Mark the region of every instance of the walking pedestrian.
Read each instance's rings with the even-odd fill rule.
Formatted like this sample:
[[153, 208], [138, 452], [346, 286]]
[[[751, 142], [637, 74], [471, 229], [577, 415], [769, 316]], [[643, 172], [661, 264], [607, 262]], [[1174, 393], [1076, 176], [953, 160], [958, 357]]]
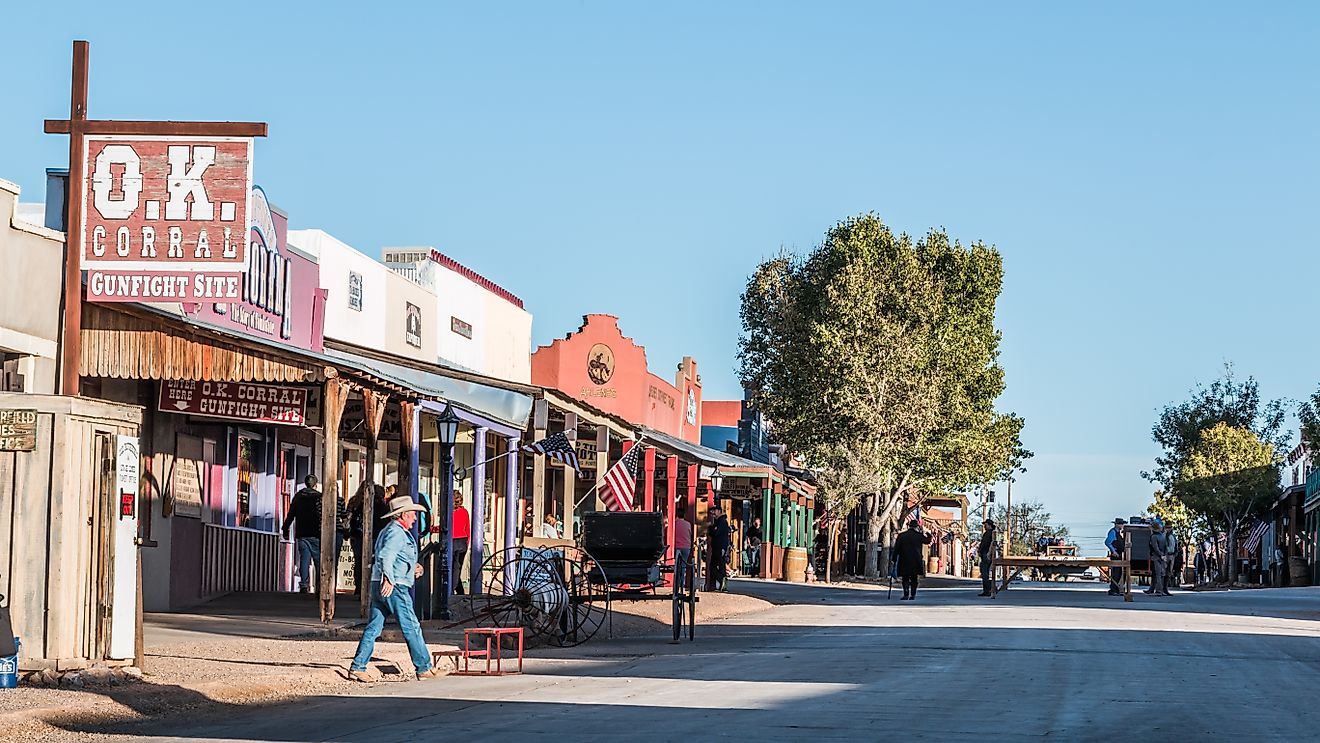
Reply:
[[732, 531], [726, 516], [720, 506], [714, 506], [710, 511], [711, 520], [709, 546], [710, 552], [711, 580], [714, 590], [723, 591], [727, 589], [727, 567], [728, 553], [731, 545]]
[[[1105, 542], [1110, 560], [1124, 560], [1126, 551], [1126, 540], [1124, 534], [1124, 527], [1127, 523], [1125, 519], [1117, 518], [1113, 521], [1113, 526], [1107, 535]], [[1110, 587], [1108, 591], [1109, 595], [1123, 595], [1122, 587], [1124, 578], [1123, 568], [1110, 567]]]
[[290, 525], [294, 525], [294, 534], [298, 559], [299, 593], [313, 593], [312, 570], [312, 563], [316, 562], [318, 574], [320, 563], [320, 549], [322, 493], [316, 489], [320, 481], [313, 475], [308, 475], [304, 481], [304, 486], [294, 495], [282, 526], [282, 537], [289, 540]]
[[1179, 587], [1182, 568], [1181, 551], [1181, 546], [1175, 534], [1171, 523], [1165, 523], [1164, 532], [1167, 543], [1167, 548], [1165, 582], [1163, 588], [1166, 593], [1173, 587]]
[[471, 520], [469, 512], [464, 506], [463, 494], [455, 492], [454, 497], [454, 507], [451, 526], [452, 532], [451, 577], [454, 593], [462, 596], [465, 592], [462, 579], [464, 563], [468, 548], [471, 531]]
[[923, 549], [928, 542], [928, 538], [921, 530], [920, 520], [913, 519], [908, 525], [908, 529], [899, 535], [894, 545], [891, 558], [896, 562], [898, 574], [902, 580], [903, 595], [900, 600], [915, 600], [919, 583], [919, 578], [923, 571]]
[[977, 555], [979, 562], [982, 581], [982, 592], [977, 596], [988, 597], [994, 594], [993, 561], [996, 550], [996, 526], [994, 520], [986, 519], [983, 525], [983, 533], [977, 548]]
[[400, 625], [418, 680], [437, 676], [413, 606], [411, 589], [416, 578], [422, 574], [422, 568], [418, 561], [418, 545], [412, 533], [418, 513], [426, 510], [406, 496], [390, 500], [385, 516], [390, 520], [376, 540], [370, 580], [371, 602], [368, 620], [350, 668], [350, 679], [369, 683], [375, 679], [366, 670], [374, 648], [374, 644], [382, 632], [387, 617], [393, 616]]
[[1168, 565], [1168, 542], [1163, 529], [1163, 523], [1156, 518], [1153, 522], [1149, 537], [1149, 562], [1151, 569], [1151, 586], [1145, 593], [1153, 595], [1166, 596], [1170, 595], [1166, 585], [1166, 569]]
[[1194, 557], [1194, 579], [1197, 586], [1202, 585], [1207, 582], [1208, 575], [1207, 574], [1208, 562], [1205, 545], [1200, 544]]

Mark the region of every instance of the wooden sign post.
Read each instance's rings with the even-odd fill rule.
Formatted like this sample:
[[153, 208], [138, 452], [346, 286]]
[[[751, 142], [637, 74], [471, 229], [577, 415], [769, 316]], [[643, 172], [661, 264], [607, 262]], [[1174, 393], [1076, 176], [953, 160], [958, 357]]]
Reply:
[[[69, 118], [64, 120], [46, 120], [44, 130], [48, 134], [69, 134], [69, 178], [66, 191], [65, 234], [65, 268], [62, 290], [61, 352], [58, 362], [61, 395], [79, 394], [81, 313], [83, 296], [82, 281], [83, 227], [82, 219], [86, 190], [86, 137], [98, 135], [112, 135], [130, 137], [263, 137], [267, 135], [267, 123], [91, 120], [87, 118], [88, 94], [89, 43], [79, 39], [73, 43], [72, 87]], [[248, 225], [241, 224], [239, 240], [247, 241]]]

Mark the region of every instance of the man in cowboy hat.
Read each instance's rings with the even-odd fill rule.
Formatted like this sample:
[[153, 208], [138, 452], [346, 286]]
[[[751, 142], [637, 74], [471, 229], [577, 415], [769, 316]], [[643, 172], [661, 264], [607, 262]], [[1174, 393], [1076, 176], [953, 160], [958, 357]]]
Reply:
[[420, 624], [413, 607], [411, 591], [415, 578], [421, 576], [422, 568], [418, 561], [418, 545], [411, 532], [419, 513], [426, 510], [406, 495], [389, 500], [386, 515], [388, 522], [377, 538], [371, 570], [370, 589], [372, 598], [368, 621], [350, 668], [350, 678], [369, 683], [375, 679], [366, 671], [377, 638], [382, 632], [387, 615], [393, 615], [399, 623], [419, 680], [435, 677], [437, 673], [432, 667], [430, 653], [422, 635]]
[[[1106, 537], [1105, 544], [1108, 551], [1110, 560], [1120, 560], [1124, 559], [1126, 547], [1123, 528], [1127, 523], [1125, 519], [1115, 518], [1113, 522], [1113, 526]], [[1108, 591], [1109, 595], [1122, 595], [1123, 573], [1121, 568], [1110, 568], [1110, 587]]]

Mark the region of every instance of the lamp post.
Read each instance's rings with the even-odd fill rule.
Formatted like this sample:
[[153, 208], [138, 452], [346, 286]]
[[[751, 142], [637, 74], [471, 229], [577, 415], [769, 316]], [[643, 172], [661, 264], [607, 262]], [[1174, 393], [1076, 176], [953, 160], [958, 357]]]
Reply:
[[436, 589], [432, 595], [435, 616], [442, 620], [451, 620], [449, 606], [452, 578], [451, 558], [452, 554], [453, 485], [453, 448], [456, 441], [460, 419], [454, 412], [451, 405], [447, 404], [437, 420], [441, 460], [441, 489], [438, 548], [433, 555], [432, 566], [432, 582]]

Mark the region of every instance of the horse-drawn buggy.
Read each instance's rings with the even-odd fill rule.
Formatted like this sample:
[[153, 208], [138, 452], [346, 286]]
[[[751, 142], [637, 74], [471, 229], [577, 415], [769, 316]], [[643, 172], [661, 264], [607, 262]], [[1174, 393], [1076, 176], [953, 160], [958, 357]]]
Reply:
[[515, 546], [493, 554], [483, 565], [484, 592], [472, 597], [474, 615], [484, 615], [498, 627], [522, 627], [528, 638], [560, 646], [578, 645], [590, 639], [604, 626], [610, 626], [612, 605], [618, 601], [668, 601], [671, 605], [672, 638], [677, 643], [685, 632], [689, 640], [694, 640], [699, 577], [698, 559], [667, 559], [662, 513], [656, 512], [585, 512], [580, 545]]

